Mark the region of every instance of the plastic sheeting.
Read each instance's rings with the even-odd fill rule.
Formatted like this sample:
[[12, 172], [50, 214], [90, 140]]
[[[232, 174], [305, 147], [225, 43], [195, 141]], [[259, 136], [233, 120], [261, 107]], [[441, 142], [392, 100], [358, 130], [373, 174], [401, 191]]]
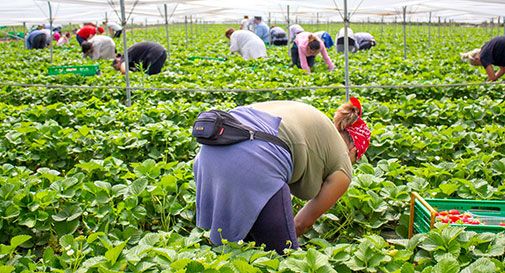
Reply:
[[[154, 23], [158, 21], [163, 21], [163, 4], [167, 4], [170, 11], [177, 6], [171, 21], [183, 21], [185, 16], [191, 16], [200, 20], [216, 22], [233, 21], [239, 21], [243, 15], [262, 16], [279, 22], [286, 21], [286, 11], [289, 4], [292, 19], [296, 18], [303, 22], [315, 22], [317, 17], [322, 21], [342, 21], [341, 16], [343, 5], [343, 0], [259, 0], [252, 1], [218, 0], [125, 0], [126, 11], [137, 22], [143, 22]], [[394, 17], [400, 18], [403, 6], [407, 6], [408, 19], [412, 21], [427, 21], [430, 11], [434, 18], [438, 17], [459, 22], [479, 23], [493, 19], [497, 22], [497, 16], [505, 16], [505, 0], [484, 0], [480, 1], [462, 0], [348, 0], [348, 6], [352, 16], [351, 21], [381, 21], [384, 17], [384, 21], [392, 21]], [[51, 0], [54, 12], [54, 20], [56, 24], [79, 23], [87, 21], [95, 22], [104, 21], [106, 12], [109, 20], [118, 21], [119, 0]], [[47, 1], [37, 0], [1, 0], [0, 5], [0, 25], [18, 25], [24, 22], [31, 24], [43, 23], [48, 21], [48, 14]]]

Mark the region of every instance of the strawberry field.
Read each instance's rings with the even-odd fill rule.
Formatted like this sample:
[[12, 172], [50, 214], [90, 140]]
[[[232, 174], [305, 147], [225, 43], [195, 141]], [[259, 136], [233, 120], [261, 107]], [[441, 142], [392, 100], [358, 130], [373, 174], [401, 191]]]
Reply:
[[[432, 27], [430, 40], [427, 25], [408, 26], [408, 58], [404, 60], [400, 25], [353, 25], [353, 31], [369, 31], [377, 37], [378, 45], [370, 51], [350, 55], [352, 86], [351, 93], [362, 101], [365, 119], [372, 130], [372, 142], [366, 155], [354, 168], [353, 182], [343, 198], [314, 225], [313, 229], [301, 238], [301, 250], [288, 250], [283, 257], [250, 243], [227, 243], [220, 247], [211, 246], [208, 233], [195, 227], [195, 188], [191, 163], [199, 147], [189, 131], [198, 113], [214, 108], [227, 109], [255, 102], [280, 99], [307, 102], [331, 116], [345, 98], [345, 90], [336, 86], [344, 83], [343, 55], [328, 51], [337, 68], [329, 73], [320, 58], [311, 75], [290, 66], [286, 47], [268, 47], [269, 59], [246, 61], [229, 53], [223, 25], [195, 25], [190, 28], [187, 44], [184, 26], [170, 26], [171, 40], [170, 57], [161, 74], [152, 76], [132, 72], [132, 107], [125, 107], [124, 77], [111, 68], [110, 61], [83, 60], [74, 39], [71, 48], [54, 48], [54, 65], [100, 64], [101, 75], [90, 77], [72, 75], [48, 76], [49, 50], [27, 51], [20, 42], [0, 43], [0, 85], [0, 272], [352, 272], [505, 272], [505, 233], [477, 233], [439, 223], [433, 231], [407, 239], [410, 193], [414, 190], [424, 197], [505, 200], [505, 93], [503, 85], [482, 85], [485, 79], [484, 70], [461, 62], [459, 53], [479, 46], [499, 31], [474, 27], [454, 26]], [[129, 31], [129, 44], [148, 39], [166, 45], [164, 27]], [[309, 31], [328, 29], [335, 33], [340, 25], [306, 26]], [[227, 61], [189, 60], [190, 56], [227, 57]], [[293, 199], [295, 211], [302, 207], [303, 201]]]

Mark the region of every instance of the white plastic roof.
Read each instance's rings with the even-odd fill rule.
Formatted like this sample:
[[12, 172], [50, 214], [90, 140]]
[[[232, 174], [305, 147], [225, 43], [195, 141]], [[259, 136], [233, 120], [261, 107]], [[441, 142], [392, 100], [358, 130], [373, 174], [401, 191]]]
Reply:
[[[239, 21], [243, 15], [253, 16], [258, 15], [266, 18], [270, 15], [273, 21], [286, 21], [287, 6], [290, 5], [290, 17], [292, 21], [296, 18], [302, 21], [315, 20], [318, 13], [320, 21], [340, 21], [343, 7], [343, 0], [251, 0], [244, 1], [230, 0], [125, 0], [127, 14], [137, 22], [162, 22], [163, 4], [167, 4], [169, 14], [173, 14], [171, 21], [183, 21], [185, 16], [191, 16], [200, 20], [217, 22], [222, 21]], [[408, 18], [413, 21], [427, 21], [430, 11], [434, 18], [440, 17], [446, 19], [461, 22], [479, 23], [493, 19], [496, 23], [498, 16], [505, 16], [505, 0], [483, 0], [479, 1], [471, 0], [348, 0], [349, 11], [353, 14], [352, 21], [379, 21], [384, 17], [386, 21], [391, 21], [395, 16], [400, 18], [403, 6], [407, 6]], [[55, 24], [80, 23], [87, 21], [95, 22], [104, 21], [106, 12], [109, 20], [118, 21], [119, 7], [119, 0], [50, 0], [53, 10], [53, 16]], [[49, 15], [47, 1], [39, 0], [0, 0], [0, 25], [18, 25], [24, 22], [31, 24], [47, 23]]]

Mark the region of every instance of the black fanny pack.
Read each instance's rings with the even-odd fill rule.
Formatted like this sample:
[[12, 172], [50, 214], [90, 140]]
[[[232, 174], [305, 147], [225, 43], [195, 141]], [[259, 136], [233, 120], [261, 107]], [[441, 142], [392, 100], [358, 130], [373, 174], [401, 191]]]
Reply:
[[270, 142], [279, 146], [290, 152], [288, 145], [282, 140], [276, 136], [271, 134], [255, 130], [243, 124], [229, 113], [224, 111], [216, 110], [212, 110], [200, 113], [193, 126], [192, 134], [196, 139], [198, 143], [214, 146], [221, 146], [234, 144], [248, 140], [252, 140], [256, 139]]

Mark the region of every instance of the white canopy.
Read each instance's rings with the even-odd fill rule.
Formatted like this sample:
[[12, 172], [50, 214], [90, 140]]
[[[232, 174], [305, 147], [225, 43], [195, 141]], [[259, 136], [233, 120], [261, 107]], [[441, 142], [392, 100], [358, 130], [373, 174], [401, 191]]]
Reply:
[[[322, 21], [342, 21], [341, 16], [343, 5], [343, 0], [259, 0], [249, 1], [221, 0], [125, 0], [126, 10], [135, 21], [152, 23], [162, 20], [163, 4], [167, 4], [170, 12], [174, 11], [171, 21], [183, 21], [185, 16], [191, 16], [200, 20], [216, 22], [231, 21], [239, 21], [243, 15], [260, 16], [278, 21], [286, 21], [287, 6], [290, 5], [290, 14], [292, 19], [297, 18], [301, 21], [315, 21], [317, 17]], [[427, 21], [429, 12], [435, 17], [462, 22], [480, 23], [484, 21], [497, 20], [497, 16], [505, 16], [505, 0], [483, 0], [479, 1], [471, 0], [348, 0], [349, 9], [352, 15], [352, 21], [379, 21], [383, 19], [390, 21], [401, 15], [403, 6], [407, 6], [408, 17], [413, 21]], [[50, 0], [53, 10], [54, 23], [59, 24], [103, 21], [106, 15], [111, 20], [118, 21], [119, 0]], [[40, 0], [2, 0], [0, 4], [0, 25], [18, 25], [24, 22], [31, 24], [40, 24], [48, 21], [48, 1]]]

